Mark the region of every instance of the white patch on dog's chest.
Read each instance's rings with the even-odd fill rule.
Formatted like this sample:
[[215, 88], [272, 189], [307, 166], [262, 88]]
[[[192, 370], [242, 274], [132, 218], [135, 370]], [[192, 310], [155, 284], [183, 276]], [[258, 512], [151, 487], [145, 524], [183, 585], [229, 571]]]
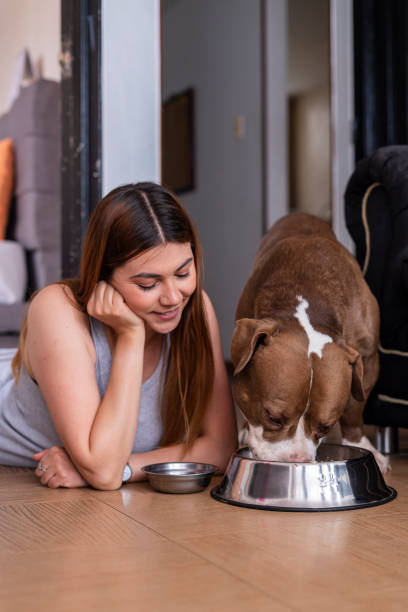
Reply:
[[297, 296], [299, 303], [296, 309], [294, 316], [299, 322], [306, 332], [309, 341], [308, 354], [309, 357], [311, 353], [315, 353], [318, 357], [322, 358], [322, 350], [326, 344], [333, 342], [331, 337], [314, 329], [311, 323], [308, 315], [306, 311], [309, 306], [308, 301], [301, 296]]

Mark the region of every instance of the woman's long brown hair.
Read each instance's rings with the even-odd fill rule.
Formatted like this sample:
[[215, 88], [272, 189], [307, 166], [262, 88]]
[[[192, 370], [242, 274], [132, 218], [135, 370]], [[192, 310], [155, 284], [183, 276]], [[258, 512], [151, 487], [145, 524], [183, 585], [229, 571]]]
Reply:
[[[163, 427], [162, 446], [184, 442], [186, 451], [200, 434], [205, 411], [212, 392], [214, 377], [214, 364], [212, 348], [202, 295], [202, 266], [201, 249], [195, 229], [187, 213], [175, 196], [166, 189], [153, 183], [138, 183], [118, 187], [102, 199], [91, 215], [82, 255], [79, 279], [68, 279], [60, 282], [70, 288], [79, 309], [84, 312], [95, 285], [101, 280], [109, 281], [115, 269], [148, 249], [168, 243], [190, 243], [195, 259], [197, 283], [196, 288], [184, 309], [180, 323], [170, 336], [170, 345], [162, 396]], [[27, 325], [25, 320], [21, 329], [19, 349], [13, 361], [13, 372], [17, 380], [20, 372]]]

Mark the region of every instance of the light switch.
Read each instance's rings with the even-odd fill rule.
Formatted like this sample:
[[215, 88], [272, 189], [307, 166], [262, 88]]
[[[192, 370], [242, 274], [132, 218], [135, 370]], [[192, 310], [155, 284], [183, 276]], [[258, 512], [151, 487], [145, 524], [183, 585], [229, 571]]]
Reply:
[[239, 114], [234, 117], [234, 126], [233, 130], [234, 136], [237, 140], [242, 140], [245, 136], [245, 116], [241, 114]]

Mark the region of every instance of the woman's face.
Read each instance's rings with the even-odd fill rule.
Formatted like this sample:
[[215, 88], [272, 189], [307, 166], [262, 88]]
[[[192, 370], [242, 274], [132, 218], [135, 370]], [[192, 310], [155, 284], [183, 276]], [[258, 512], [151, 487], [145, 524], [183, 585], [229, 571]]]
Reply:
[[194, 259], [190, 243], [169, 243], [154, 247], [132, 259], [123, 265], [115, 269], [110, 282], [115, 289], [120, 292], [130, 309], [136, 314], [143, 319], [148, 328], [159, 333], [168, 333], [175, 329], [180, 321], [183, 310], [196, 287], [196, 271]]

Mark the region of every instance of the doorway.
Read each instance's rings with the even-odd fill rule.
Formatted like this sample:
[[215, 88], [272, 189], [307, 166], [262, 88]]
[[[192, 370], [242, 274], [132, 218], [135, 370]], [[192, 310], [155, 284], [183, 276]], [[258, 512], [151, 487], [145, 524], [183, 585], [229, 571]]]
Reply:
[[302, 211], [317, 215], [329, 223], [332, 219], [330, 170], [331, 166], [330, 103], [330, 0], [310, 0], [306, 3], [301, 0], [288, 0], [288, 55], [287, 88], [289, 139], [289, 207], [292, 212]]
[[332, 153], [332, 112], [331, 34], [334, 11], [331, 0], [260, 0], [249, 3], [245, 0], [162, 0], [162, 99], [164, 124], [170, 105], [182, 107], [182, 96], [192, 91], [194, 103], [188, 112], [180, 114], [180, 133], [192, 132], [183, 153], [164, 143], [162, 154], [184, 160], [190, 142], [189, 161], [194, 169], [194, 181], [179, 191], [179, 196], [196, 223], [204, 247], [205, 284], [219, 317], [225, 355], [229, 355], [229, 347], [234, 325], [234, 312], [263, 234], [280, 217], [290, 211], [301, 210], [313, 213], [332, 223], [337, 234], [344, 213], [333, 214]]
[[[162, 95], [164, 123], [169, 113], [177, 113], [179, 123], [172, 146], [164, 144], [163, 153], [186, 164], [184, 184], [178, 183], [180, 173], [175, 173], [168, 187], [175, 189], [196, 224], [204, 252], [204, 283], [217, 313], [223, 340], [224, 355], [228, 356], [234, 324], [235, 308], [254, 259], [263, 231], [262, 90], [262, 2], [242, 0], [162, 0]], [[181, 135], [187, 131], [190, 112], [192, 115], [192, 149], [187, 155], [181, 147]], [[188, 165], [194, 168], [193, 181], [188, 180]], [[164, 167], [171, 167], [172, 160], [164, 159]], [[194, 104], [188, 104], [188, 97]]]

